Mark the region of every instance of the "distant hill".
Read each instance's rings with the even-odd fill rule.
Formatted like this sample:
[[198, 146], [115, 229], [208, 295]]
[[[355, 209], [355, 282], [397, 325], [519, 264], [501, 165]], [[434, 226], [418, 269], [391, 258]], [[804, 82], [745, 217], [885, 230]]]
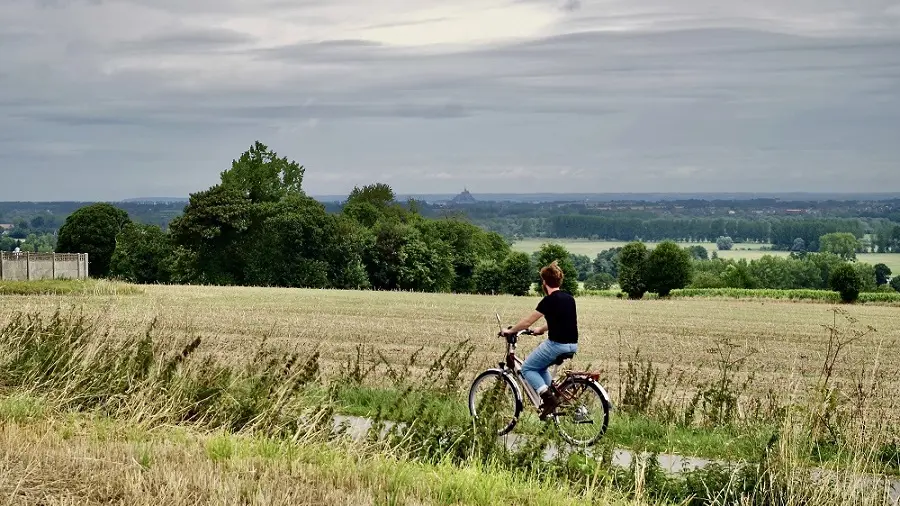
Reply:
[[188, 202], [189, 200], [188, 198], [180, 197], [142, 197], [138, 198], [131, 198], [122, 200], [121, 202], [128, 203], [175, 203]]

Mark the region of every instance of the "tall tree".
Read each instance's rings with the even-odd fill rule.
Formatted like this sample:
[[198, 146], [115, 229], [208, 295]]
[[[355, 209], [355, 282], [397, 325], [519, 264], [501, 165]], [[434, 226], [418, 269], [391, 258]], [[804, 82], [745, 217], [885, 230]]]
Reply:
[[503, 262], [501, 284], [504, 293], [516, 296], [523, 296], [528, 294], [531, 290], [534, 277], [534, 268], [531, 262], [529, 255], [523, 252], [511, 252]]
[[632, 299], [641, 299], [648, 289], [647, 274], [648, 251], [645, 244], [641, 242], [631, 242], [623, 247], [618, 256], [618, 279], [621, 289]]
[[60, 229], [57, 244], [57, 251], [67, 253], [87, 253], [89, 265], [88, 270], [92, 277], [106, 277], [109, 273], [111, 259], [116, 248], [116, 238], [122, 230], [125, 225], [132, 222], [126, 212], [107, 203], [97, 203], [80, 208], [70, 215]]
[[856, 252], [860, 247], [860, 242], [852, 233], [842, 232], [836, 232], [822, 235], [819, 241], [820, 251], [824, 253], [830, 253], [835, 254], [845, 260], [856, 260]]
[[876, 279], [876, 285], [881, 286], [887, 284], [892, 272], [890, 268], [886, 264], [882, 263], [879, 263], [874, 266]]
[[276, 153], [257, 140], [249, 149], [242, 154], [238, 160], [233, 160], [231, 168], [221, 173], [221, 185], [227, 188], [233, 188], [239, 191], [253, 202], [274, 202], [289, 194], [302, 195], [302, 180], [306, 170], [295, 161], [290, 161], [285, 157], [279, 158]]
[[690, 283], [692, 274], [692, 260], [689, 252], [671, 241], [664, 241], [656, 246], [647, 257], [647, 290], [657, 293], [661, 297], [667, 297], [672, 290], [684, 288]]

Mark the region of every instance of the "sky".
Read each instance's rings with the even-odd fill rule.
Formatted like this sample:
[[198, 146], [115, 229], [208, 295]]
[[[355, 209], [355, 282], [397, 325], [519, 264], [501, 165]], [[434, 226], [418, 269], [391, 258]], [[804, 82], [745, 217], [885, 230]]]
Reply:
[[384, 181], [400, 193], [512, 192], [671, 192], [900, 191], [900, 0], [883, 0], [316, 0], [5, 0], [0, 3], [0, 200], [110, 200], [152, 196], [185, 197], [219, 182], [219, 174], [257, 140], [305, 167], [304, 189], [312, 195], [345, 194], [355, 186]]

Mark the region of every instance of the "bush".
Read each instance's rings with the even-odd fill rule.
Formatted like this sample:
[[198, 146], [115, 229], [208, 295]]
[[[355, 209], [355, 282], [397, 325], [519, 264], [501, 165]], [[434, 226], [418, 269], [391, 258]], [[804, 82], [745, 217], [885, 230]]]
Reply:
[[492, 260], [480, 262], [475, 269], [473, 277], [476, 293], [483, 294], [490, 294], [492, 295], [501, 293], [502, 287], [503, 270], [501, 265]]
[[861, 284], [857, 271], [852, 264], [843, 264], [832, 270], [830, 278], [830, 286], [833, 291], [836, 291], [840, 294], [842, 302], [851, 303], [857, 300], [859, 296]]
[[726, 288], [725, 282], [718, 276], [711, 272], [696, 272], [693, 277], [690, 288], [699, 289]]
[[898, 275], [891, 279], [890, 284], [889, 282], [890, 285], [895, 291], [900, 292], [900, 275]]
[[692, 272], [692, 260], [690, 254], [672, 241], [664, 241], [655, 247], [647, 257], [647, 289], [663, 297], [668, 296], [673, 289], [680, 289], [686, 287], [691, 280]]
[[647, 290], [647, 273], [648, 251], [645, 245], [641, 242], [632, 242], [623, 247], [619, 254], [619, 275], [618, 280], [622, 291], [628, 294], [629, 298], [634, 299], [641, 299]]
[[730, 250], [733, 248], [734, 242], [731, 237], [727, 236], [721, 236], [716, 239], [717, 250]]
[[875, 271], [876, 283], [879, 286], [888, 284], [888, 280], [892, 273], [891, 269], [887, 265], [880, 263], [874, 266]]
[[512, 252], [507, 256], [502, 265], [501, 288], [504, 293], [516, 296], [522, 296], [526, 295], [530, 292], [533, 280], [533, 267], [529, 255], [523, 252]]
[[605, 272], [602, 272], [591, 275], [585, 282], [585, 288], [589, 290], [599, 290], [604, 291], [610, 289], [615, 280], [611, 275]]

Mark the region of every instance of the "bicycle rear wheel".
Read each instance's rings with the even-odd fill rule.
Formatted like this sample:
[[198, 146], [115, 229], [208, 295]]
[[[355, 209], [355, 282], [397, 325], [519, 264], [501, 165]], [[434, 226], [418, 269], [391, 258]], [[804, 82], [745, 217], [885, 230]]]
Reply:
[[522, 410], [522, 399], [520, 390], [509, 375], [498, 369], [490, 369], [480, 374], [473, 382], [470, 389], [468, 402], [470, 414], [476, 419], [476, 423], [494, 432], [501, 437], [511, 431], [517, 423]]
[[559, 387], [560, 397], [559, 404], [554, 413], [553, 417], [559, 431], [564, 440], [573, 445], [580, 446], [587, 446], [595, 444], [605, 433], [608, 427], [611, 407], [609, 402], [596, 382], [588, 378], [574, 377], [565, 380]]

